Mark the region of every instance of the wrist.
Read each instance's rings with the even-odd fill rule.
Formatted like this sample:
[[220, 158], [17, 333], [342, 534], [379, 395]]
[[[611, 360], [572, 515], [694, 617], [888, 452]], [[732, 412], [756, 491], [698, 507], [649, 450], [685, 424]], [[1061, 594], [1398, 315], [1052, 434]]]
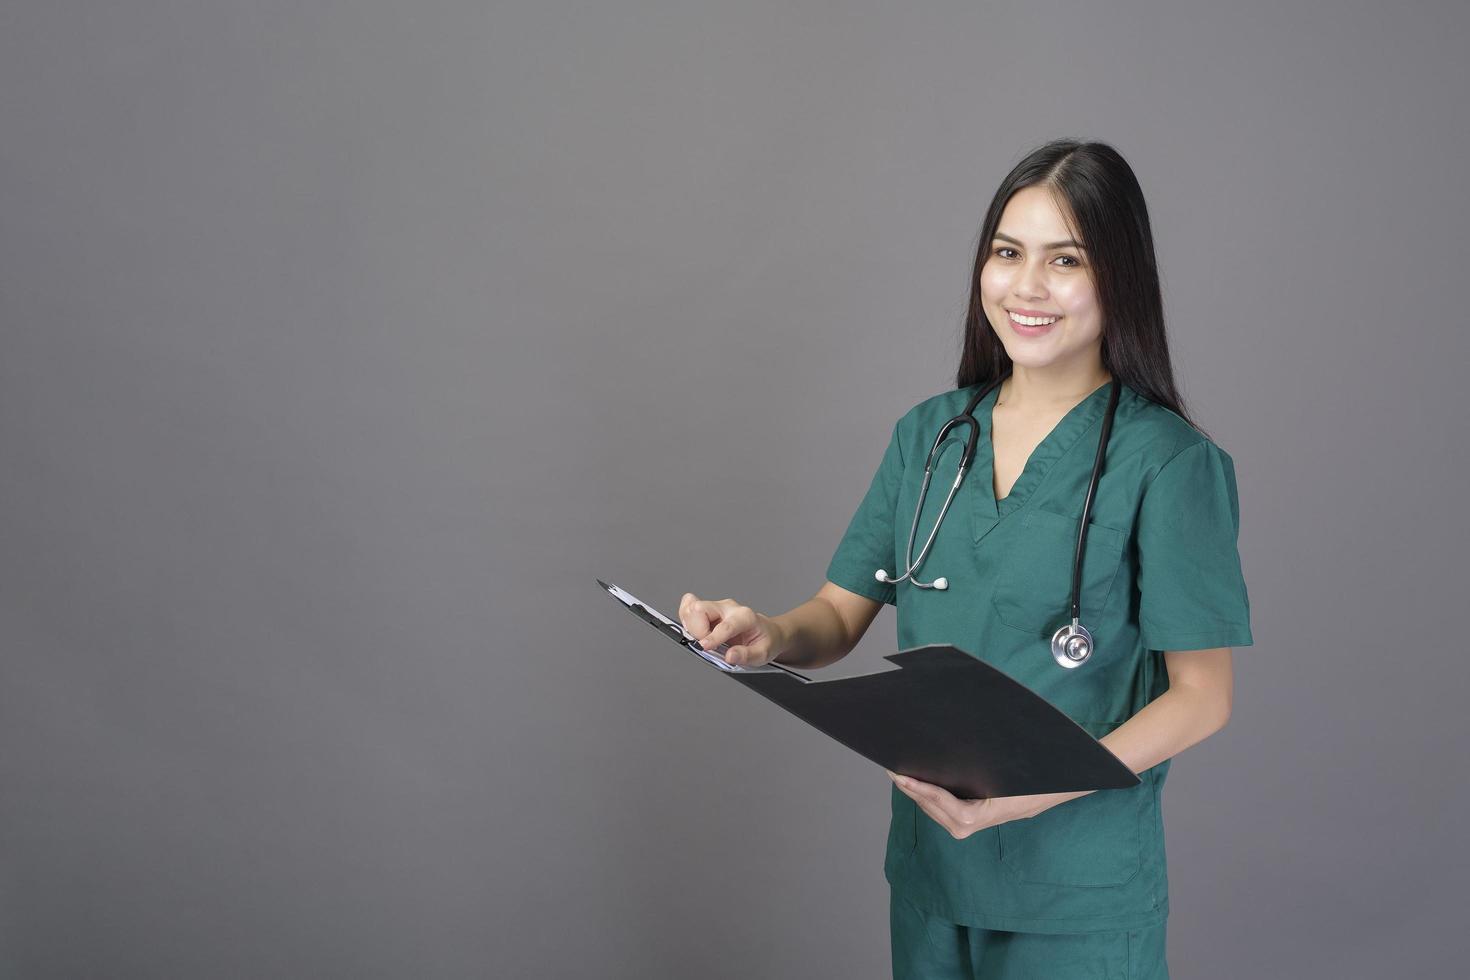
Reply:
[[767, 617], [757, 613], [770, 640], [771, 646], [771, 655], [768, 662], [776, 662], [780, 655], [786, 652], [789, 642], [789, 635], [784, 624], [779, 621], [779, 617]]

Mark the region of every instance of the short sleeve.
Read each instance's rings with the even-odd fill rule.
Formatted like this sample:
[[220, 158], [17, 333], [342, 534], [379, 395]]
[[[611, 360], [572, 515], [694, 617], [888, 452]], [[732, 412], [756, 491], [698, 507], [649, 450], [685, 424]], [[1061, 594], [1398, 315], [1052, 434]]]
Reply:
[[1177, 453], [1162, 467], [1144, 492], [1137, 525], [1139, 617], [1142, 645], [1149, 650], [1182, 650], [1251, 645], [1250, 608], [1238, 551], [1239, 511], [1233, 459], [1212, 442], [1205, 439]]
[[896, 585], [876, 581], [875, 574], [880, 567], [897, 577], [894, 520], [899, 487], [904, 469], [904, 462], [896, 423], [884, 455], [865, 495], [852, 518], [829, 564], [826, 575], [828, 580], [847, 590], [890, 605], [896, 605]]

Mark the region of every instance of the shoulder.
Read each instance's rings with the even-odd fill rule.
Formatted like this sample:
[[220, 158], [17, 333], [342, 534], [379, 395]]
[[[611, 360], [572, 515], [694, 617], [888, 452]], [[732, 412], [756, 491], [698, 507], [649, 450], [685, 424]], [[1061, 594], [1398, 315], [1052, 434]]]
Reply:
[[1144, 471], [1152, 474], [1182, 455], [1215, 457], [1228, 466], [1231, 462], [1229, 453], [1171, 409], [1147, 398], [1125, 384], [1115, 419], [1114, 437], [1126, 431], [1128, 442], [1141, 457]]
[[934, 395], [930, 395], [906, 411], [898, 422], [898, 428], [903, 429], [929, 428], [934, 422], [941, 425], [961, 413], [983, 385], [970, 385], [969, 388], [949, 388]]
[[979, 390], [979, 385], [963, 388], [954, 388], [927, 396], [910, 407], [895, 423], [895, 435], [905, 455], [912, 451], [910, 447], [919, 447], [920, 454], [927, 453], [941, 426], [964, 410], [972, 396]]
[[1131, 445], [1138, 454], [1138, 464], [1134, 469], [1143, 510], [1150, 523], [1173, 527], [1186, 518], [1201, 541], [1209, 528], [1238, 528], [1239, 508], [1235, 464], [1230, 454], [1172, 410], [1149, 400], [1129, 389]]
[[963, 411], [972, 396], [979, 390], [980, 385], [963, 388], [952, 388], [926, 397], [911, 407], [900, 419], [900, 424], [919, 422], [933, 418], [950, 419]]

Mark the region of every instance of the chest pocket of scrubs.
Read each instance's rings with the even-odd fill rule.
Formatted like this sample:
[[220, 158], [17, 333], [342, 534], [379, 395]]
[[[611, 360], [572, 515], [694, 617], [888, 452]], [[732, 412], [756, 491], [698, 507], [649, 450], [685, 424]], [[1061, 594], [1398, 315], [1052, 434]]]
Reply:
[[[997, 617], [1008, 626], [1031, 632], [1049, 634], [1068, 622], [1073, 561], [1080, 522], [1075, 518], [1034, 508], [1022, 516], [1022, 527], [1002, 560], [991, 599]], [[1082, 624], [1096, 631], [1120, 566], [1127, 542], [1127, 533], [1095, 522], [1089, 525], [1083, 560], [1081, 587], [1079, 598]]]

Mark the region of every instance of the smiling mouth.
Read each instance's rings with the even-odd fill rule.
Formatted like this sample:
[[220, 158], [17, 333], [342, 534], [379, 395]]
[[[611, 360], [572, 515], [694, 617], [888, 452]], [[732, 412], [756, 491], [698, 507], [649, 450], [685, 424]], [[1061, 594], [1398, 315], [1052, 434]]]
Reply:
[[1022, 326], [1033, 327], [1046, 326], [1056, 322], [1061, 318], [1060, 316], [1040, 317], [1034, 317], [1024, 316], [1013, 311], [1008, 310], [1008, 315], [1011, 322]]

